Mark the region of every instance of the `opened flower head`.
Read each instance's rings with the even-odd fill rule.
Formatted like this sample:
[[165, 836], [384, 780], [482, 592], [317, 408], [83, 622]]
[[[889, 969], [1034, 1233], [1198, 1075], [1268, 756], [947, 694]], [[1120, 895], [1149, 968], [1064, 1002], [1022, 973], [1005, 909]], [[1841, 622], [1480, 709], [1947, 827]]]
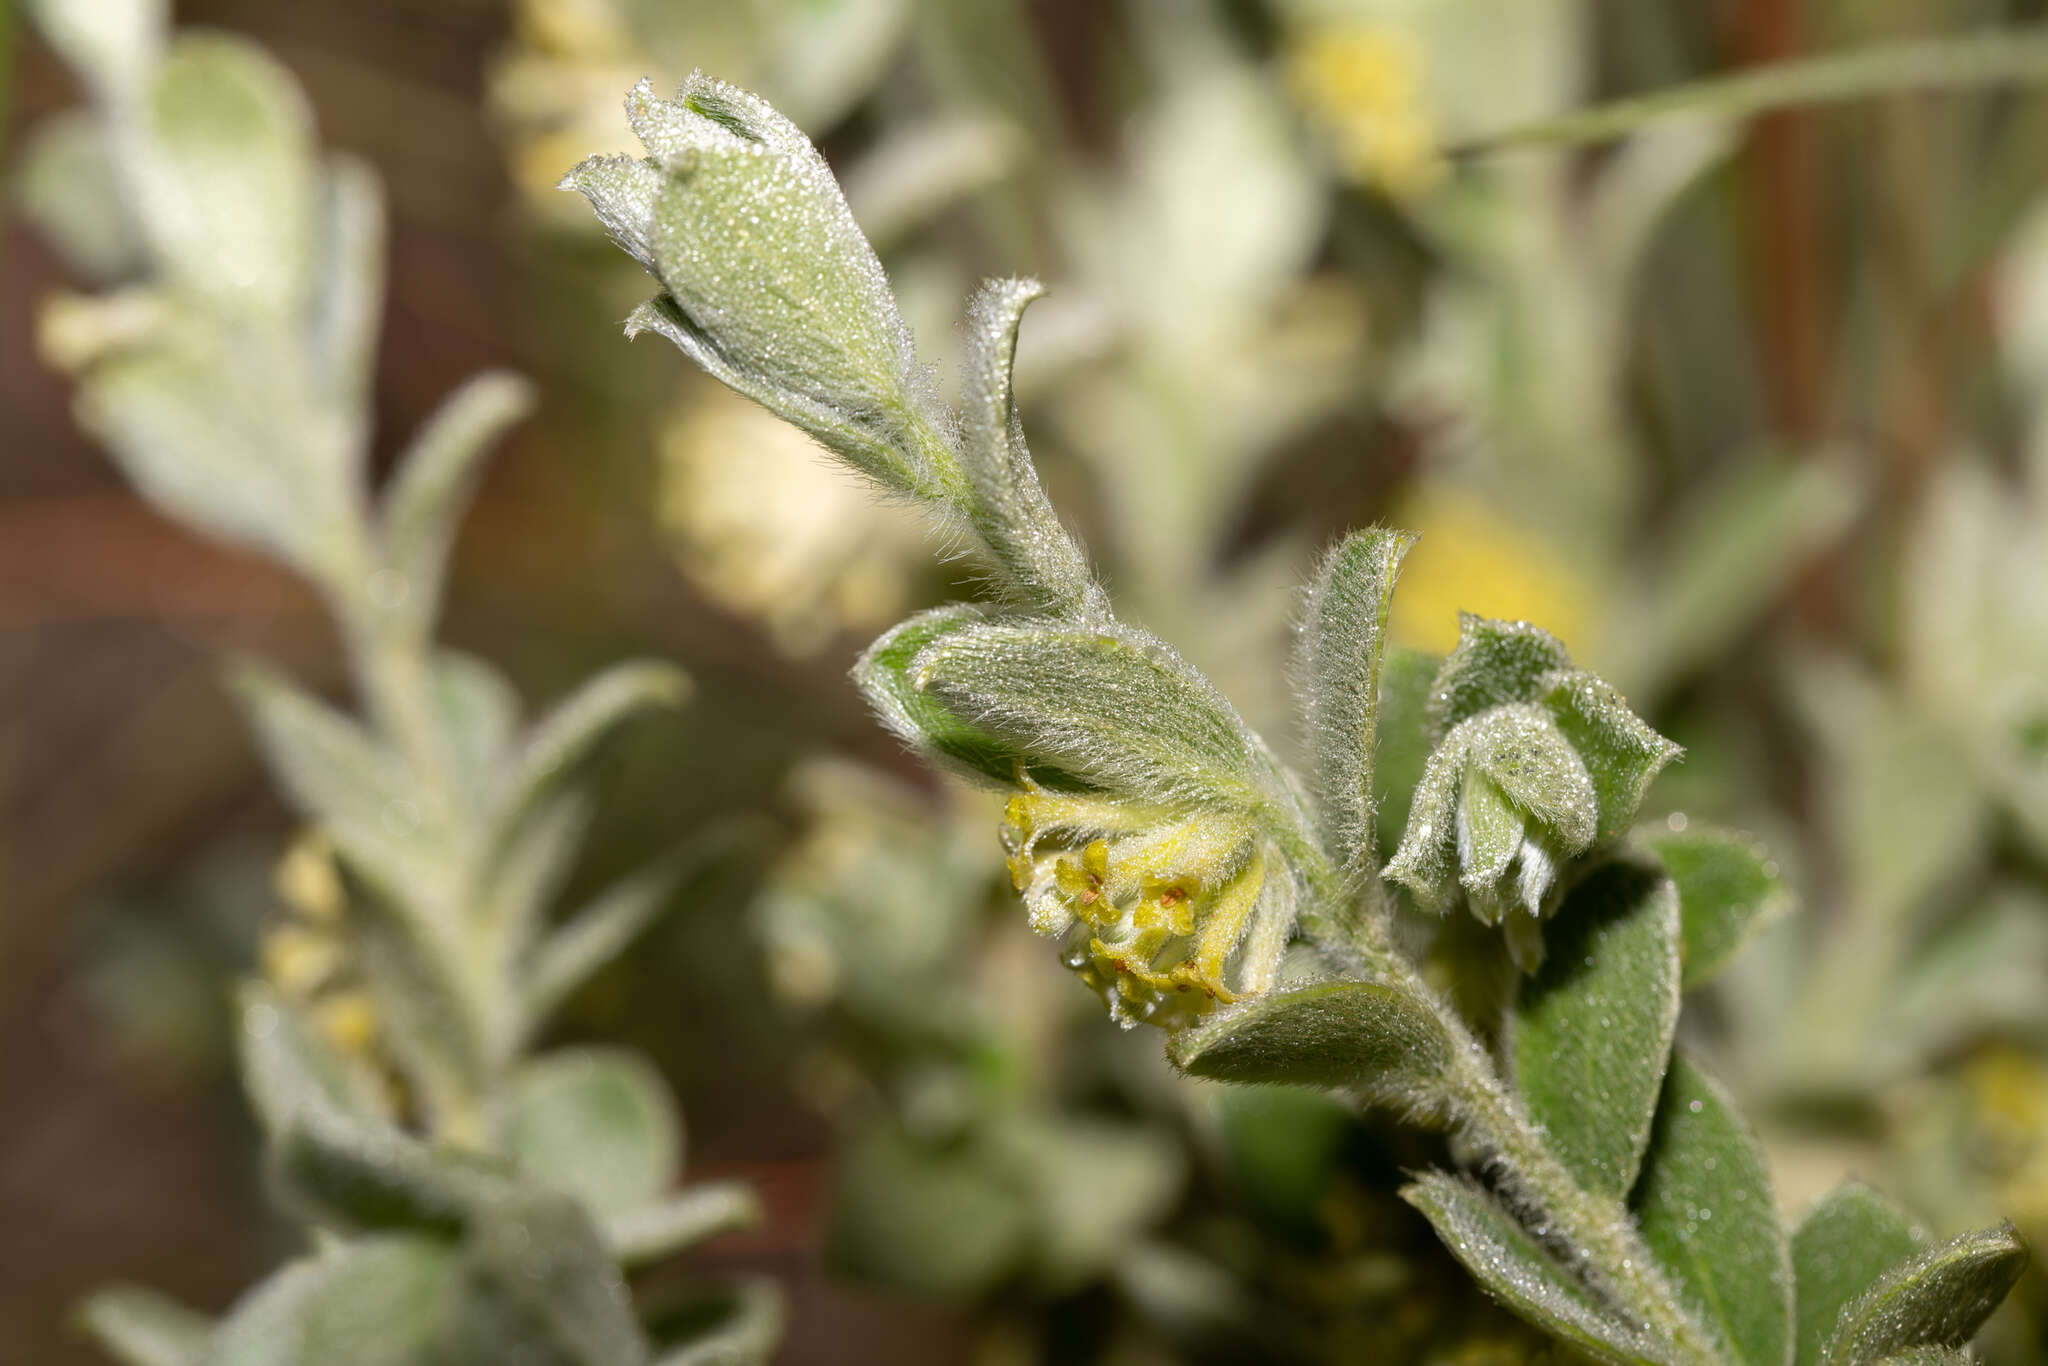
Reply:
[[1177, 812], [1144, 804], [1048, 791], [1027, 776], [1007, 804], [1003, 833], [1011, 878], [1038, 933], [1062, 941], [1063, 961], [1100, 994], [1119, 1023], [1180, 1024], [1270, 986], [1295, 918], [1296, 889], [1284, 858], [1249, 826], [1221, 812]]

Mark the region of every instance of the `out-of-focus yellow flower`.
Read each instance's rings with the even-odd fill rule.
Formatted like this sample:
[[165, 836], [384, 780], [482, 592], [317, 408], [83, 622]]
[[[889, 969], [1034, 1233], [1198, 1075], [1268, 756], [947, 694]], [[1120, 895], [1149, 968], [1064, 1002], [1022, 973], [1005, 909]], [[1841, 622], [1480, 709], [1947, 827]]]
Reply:
[[1435, 124], [1427, 104], [1426, 73], [1422, 51], [1409, 35], [1382, 25], [1318, 27], [1293, 42], [1287, 58], [1287, 83], [1294, 97], [1329, 138], [1345, 173], [1398, 199], [1413, 198], [1431, 189], [1445, 174]]
[[2037, 1230], [2048, 1225], [2048, 1068], [2037, 1058], [2018, 1048], [2003, 1045], [1974, 1058], [1965, 1072], [1964, 1086], [1972, 1101], [1974, 1131], [1981, 1160], [1992, 1169], [1998, 1185], [2001, 1207], [2022, 1227]]
[[684, 572], [713, 602], [762, 623], [785, 652], [798, 655], [815, 651], [841, 632], [874, 632], [908, 609], [914, 566], [923, 563], [925, 532], [907, 508], [882, 504], [801, 432], [742, 398], [703, 385], [666, 426], [662, 439], [658, 520], [671, 537]]
[[377, 1037], [378, 1019], [375, 1005], [366, 991], [353, 990], [330, 993], [315, 1004], [312, 1013], [314, 1022], [336, 1050], [346, 1057], [366, 1058]]
[[321, 929], [289, 923], [269, 929], [262, 938], [260, 955], [264, 977], [288, 997], [305, 998], [328, 983], [339, 973], [346, 956], [342, 943], [333, 935]]
[[332, 847], [323, 833], [310, 829], [300, 833], [273, 869], [272, 886], [275, 893], [293, 912], [318, 924], [332, 925], [341, 919], [345, 903], [345, 893], [334, 861]]
[[1564, 642], [1590, 639], [1596, 611], [1593, 595], [1583, 580], [1543, 543], [1468, 495], [1446, 491], [1422, 493], [1391, 520], [1418, 533], [1418, 541], [1403, 562], [1400, 589], [1392, 601], [1390, 628], [1395, 640], [1414, 647], [1445, 653], [1457, 643], [1460, 611], [1503, 620], [1534, 622]]

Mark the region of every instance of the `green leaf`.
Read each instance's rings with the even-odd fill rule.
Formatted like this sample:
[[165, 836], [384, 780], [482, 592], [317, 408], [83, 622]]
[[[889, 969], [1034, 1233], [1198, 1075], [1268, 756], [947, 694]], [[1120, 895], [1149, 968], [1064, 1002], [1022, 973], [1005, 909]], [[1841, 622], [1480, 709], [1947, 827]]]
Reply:
[[1571, 889], [1550, 930], [1544, 966], [1526, 985], [1508, 1023], [1516, 1086], [1552, 1149], [1585, 1189], [1619, 1200], [1634, 1184], [1649, 1138], [1679, 1012], [1678, 899], [1670, 879], [1628, 863], [1613, 860], [1596, 869]]
[[1635, 1364], [1659, 1360], [1659, 1355], [1571, 1275], [1490, 1193], [1468, 1179], [1432, 1171], [1402, 1189], [1402, 1198], [1428, 1218], [1451, 1253], [1491, 1296], [1528, 1322], [1602, 1362]]
[[1380, 745], [1380, 706], [1387, 617], [1399, 566], [1415, 538], [1404, 533], [1375, 528], [1347, 536], [1325, 557], [1312, 579], [1302, 617], [1294, 667], [1327, 844], [1351, 869], [1367, 869], [1374, 854], [1374, 760]]
[[380, 182], [369, 164], [351, 155], [331, 156], [322, 183], [317, 261], [310, 324], [310, 349], [320, 382], [338, 410], [355, 414], [354, 424], [367, 435], [379, 327], [382, 319], [385, 282], [385, 204]]
[[319, 202], [311, 111], [290, 72], [260, 48], [240, 37], [214, 32], [182, 34], [171, 43], [139, 112], [144, 143], [131, 168], [141, 220], [163, 268], [176, 285], [236, 311], [280, 317], [296, 316], [308, 297]]
[[1592, 674], [1570, 670], [1549, 680], [1543, 701], [1590, 776], [1597, 805], [1597, 839], [1615, 839], [1628, 826], [1655, 776], [1680, 753], [1679, 747], [1657, 733], [1631, 711], [1617, 692]]
[[1735, 1366], [1782, 1366], [1792, 1353], [1792, 1281], [1787, 1243], [1774, 1211], [1772, 1189], [1757, 1145], [1719, 1088], [1680, 1051], [1673, 1055], [1633, 1203], [1645, 1242], [1682, 1300], [1721, 1340]]
[[1967, 1344], [2016, 1283], [2026, 1266], [2029, 1254], [2010, 1223], [1964, 1235], [1893, 1268], [1843, 1311], [1822, 1360], [1830, 1366], [1861, 1366], [1918, 1348], [1959, 1348]]
[[29, 0], [24, 9], [46, 40], [93, 88], [97, 98], [110, 102], [132, 97], [142, 89], [160, 55], [167, 22], [167, 0]]
[[99, 120], [83, 112], [66, 111], [39, 120], [24, 141], [11, 177], [14, 201], [71, 272], [95, 283], [109, 283], [136, 271], [141, 248], [133, 221], [122, 202], [107, 132]]
[[587, 1214], [571, 1198], [547, 1192], [523, 1192], [496, 1200], [480, 1212], [461, 1250], [458, 1268], [460, 1291], [440, 1362], [516, 1362], [524, 1366], [640, 1366], [649, 1355], [624, 1282]]
[[[1075, 1290], [1109, 1273], [1125, 1250], [1140, 1238], [1171, 1208], [1186, 1182], [1186, 1161], [1180, 1146], [1148, 1127], [1075, 1115], [1056, 1117], [1026, 1115], [1000, 1122], [997, 1138], [1016, 1168], [1034, 1214], [1033, 1259], [1038, 1283], [1052, 1291]], [[1087, 1181], [1076, 1181], [1076, 1172], [1089, 1173]]]
[[118, 340], [96, 342], [59, 361], [84, 372], [76, 404], [81, 424], [102, 442], [140, 494], [166, 515], [211, 536], [279, 560], [329, 587], [348, 582], [357, 447], [310, 387], [301, 355], [287, 331], [272, 325], [237, 326], [156, 295], [127, 295], [86, 306], [106, 316], [92, 325]]
[[613, 239], [658, 277], [666, 293], [634, 313], [627, 333], [651, 329], [665, 336], [716, 378], [805, 430], [884, 487], [911, 496], [957, 501], [961, 476], [939, 434], [910, 342], [879, 262], [858, 229], [824, 160], [794, 126], [757, 97], [700, 75], [692, 77], [674, 102], [656, 99], [645, 81], [628, 96], [628, 115], [651, 158], [595, 157], [573, 170], [562, 185], [585, 194]]
[[489, 371], [472, 378], [446, 398], [411, 441], [382, 500], [380, 526], [386, 565], [402, 586], [407, 616], [425, 624], [431, 621], [439, 601], [458, 524], [478, 482], [484, 457], [505, 430], [528, 415], [536, 404], [536, 392], [529, 380], [505, 371]]
[[526, 1013], [535, 1023], [543, 1019], [592, 974], [614, 959], [674, 904], [676, 888], [711, 850], [702, 841], [609, 887], [536, 946], [527, 970], [524, 991]]
[[1060, 766], [1103, 788], [1150, 802], [1250, 805], [1266, 800], [1258, 747], [1226, 700], [1170, 647], [1129, 627], [1078, 628], [1056, 623], [985, 622], [958, 626], [927, 645], [911, 663], [912, 685], [1035, 760]]
[[961, 772], [1008, 786], [1015, 782], [1021, 757], [1016, 749], [988, 731], [962, 719], [936, 697], [919, 690], [912, 681], [912, 662], [932, 643], [987, 619], [978, 608], [963, 606], [944, 607], [921, 613], [897, 625], [870, 646], [853, 668], [853, 678], [885, 727], [907, 744]]
[[1967, 1350], [1960, 1349], [1919, 1348], [1884, 1358], [1878, 1366], [1968, 1366], [1972, 1359]]
[[1429, 704], [1430, 734], [1439, 744], [1458, 723], [1499, 705], [1536, 700], [1546, 675], [1572, 667], [1564, 646], [1546, 631], [1530, 623], [1501, 621], [1461, 612], [1459, 643], [1441, 664]]
[[383, 1120], [380, 1104], [364, 1082], [300, 1014], [266, 986], [250, 983], [241, 988], [239, 1042], [242, 1082], [266, 1133], [275, 1139], [307, 1111], [370, 1123]]
[[1401, 988], [1365, 981], [1332, 981], [1272, 989], [1248, 1001], [1216, 1011], [1170, 1037], [1167, 1054], [1175, 1066], [1192, 1075], [1228, 1082], [1287, 1083], [1360, 1089], [1392, 1097], [1414, 1097], [1433, 1091], [1450, 1058], [1451, 1044], [1431, 1007]]
[[390, 1126], [308, 1109], [295, 1112], [272, 1141], [272, 1168], [279, 1192], [309, 1218], [353, 1232], [421, 1232], [449, 1236], [465, 1231], [481, 1211], [512, 1189], [511, 1171], [495, 1160], [457, 1150], [434, 1148]]
[[128, 1366], [204, 1366], [214, 1329], [210, 1319], [153, 1290], [118, 1284], [95, 1291], [77, 1308], [76, 1317], [81, 1328], [102, 1351]]
[[1027, 1254], [1032, 1215], [1027, 1198], [994, 1155], [967, 1145], [939, 1146], [920, 1143], [881, 1123], [869, 1125], [841, 1149], [825, 1253], [827, 1264], [866, 1280], [926, 1295], [964, 1297], [981, 1293], [1015, 1271]]
[[536, 721], [504, 782], [500, 804], [501, 820], [511, 821], [524, 813], [617, 726], [643, 708], [680, 706], [689, 693], [689, 678], [672, 665], [654, 661], [630, 661], [606, 668], [552, 707]]
[[438, 1239], [389, 1235], [352, 1242], [333, 1255], [297, 1262], [270, 1278], [238, 1304], [223, 1323], [205, 1366], [423, 1366], [436, 1359], [455, 1287], [452, 1249]]
[[248, 665], [235, 669], [229, 680], [249, 713], [261, 749], [295, 807], [325, 828], [344, 859], [396, 906], [414, 908], [438, 906], [452, 874], [434, 817], [418, 800], [418, 790], [403, 762], [348, 718], [310, 696], [282, 676], [260, 666]]
[[1079, 546], [1060, 522], [1043, 489], [1030, 456], [1010, 387], [1017, 335], [1025, 307], [1044, 292], [1034, 280], [1006, 280], [987, 283], [969, 306], [968, 330], [972, 346], [967, 368], [960, 445], [963, 469], [972, 491], [970, 519], [1002, 570], [1000, 589], [1027, 609], [1064, 617], [1107, 622], [1111, 615], [1107, 598], [1092, 576]]
[[1796, 1284], [1796, 1366], [1818, 1366], [1843, 1310], [1890, 1269], [1912, 1257], [1918, 1246], [1906, 1218], [1876, 1190], [1852, 1180], [1837, 1187], [1808, 1211], [1792, 1238], [1792, 1255]]
[[786, 1311], [782, 1290], [763, 1277], [745, 1281], [737, 1287], [731, 1312], [707, 1333], [662, 1352], [655, 1366], [768, 1366], [782, 1337]]
[[751, 1188], [738, 1182], [712, 1182], [693, 1185], [660, 1201], [612, 1214], [602, 1221], [604, 1241], [614, 1259], [629, 1269], [656, 1261], [726, 1232], [758, 1225], [764, 1216], [760, 1200]]
[[570, 873], [591, 820], [590, 795], [572, 788], [541, 799], [517, 822], [505, 840], [503, 854], [487, 872], [488, 882], [478, 919], [518, 952], [538, 938], [548, 911]]
[[511, 1079], [496, 1120], [496, 1150], [506, 1155], [525, 1176], [576, 1197], [601, 1219], [641, 1208], [673, 1187], [681, 1171], [682, 1140], [679, 1120], [666, 1084], [646, 1061], [622, 1050], [588, 1048], [556, 1051], [520, 1069]]
[[509, 751], [519, 720], [519, 697], [510, 682], [488, 661], [454, 651], [436, 651], [431, 670], [437, 712], [442, 722], [442, 733], [455, 762], [456, 776], [474, 809], [480, 809], [490, 794]]
[[1683, 931], [1683, 986], [1689, 990], [1713, 980], [1763, 926], [1790, 907], [1791, 899], [1766, 851], [1752, 840], [1722, 830], [1692, 829], [1685, 832], [1653, 835], [1648, 842], [1678, 887]]
[[1378, 740], [1371, 774], [1377, 819], [1375, 844], [1381, 861], [1391, 859], [1409, 822], [1411, 806], [1431, 753], [1427, 721], [1429, 698], [1442, 661], [1431, 653], [1396, 646], [1387, 651], [1382, 665], [1378, 708]]

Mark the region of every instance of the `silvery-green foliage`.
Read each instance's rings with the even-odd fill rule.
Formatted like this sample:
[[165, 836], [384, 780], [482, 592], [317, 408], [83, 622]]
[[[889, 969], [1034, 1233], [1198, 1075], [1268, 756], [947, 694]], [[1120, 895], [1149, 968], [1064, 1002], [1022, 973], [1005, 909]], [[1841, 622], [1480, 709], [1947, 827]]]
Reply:
[[[1453, 1131], [1471, 1170], [1422, 1172], [1404, 1192], [1483, 1287], [1516, 1313], [1595, 1360], [1642, 1366], [1786, 1366], [1796, 1351], [1795, 1261], [1757, 1144], [1718, 1086], [1672, 1046], [1683, 985], [1716, 971], [1775, 900], [1772, 870], [1748, 848], [1711, 842], [1675, 846], [1671, 865], [1619, 845], [1652, 779], [1678, 752], [1536, 626], [1465, 617], [1461, 640], [1424, 690], [1414, 657], [1387, 657], [1382, 630], [1405, 537], [1376, 531], [1349, 538], [1325, 559], [1308, 594], [1297, 661], [1314, 780], [1293, 776], [1214, 687], [1158, 637], [1117, 619], [1038, 484], [1006, 384], [1018, 315], [1035, 286], [992, 285], [971, 314], [976, 344], [963, 416], [913, 422], [894, 306], [815, 151], [759, 102], [697, 77], [671, 106], [636, 91], [629, 108], [654, 161], [587, 164], [570, 179], [666, 289], [642, 314], [726, 382], [805, 426], [822, 409], [873, 416], [862, 428], [811, 426], [836, 453], [978, 537], [1008, 611], [945, 607], [903, 622], [865, 653], [854, 674], [888, 728], [935, 759], [1009, 793], [1003, 829], [1010, 873], [1035, 929], [1063, 940], [1065, 961], [1106, 997], [1115, 1019], [1165, 1026], [1169, 1059], [1197, 1077], [1319, 1085]], [[958, 1153], [922, 1153], [901, 1134], [875, 1131], [852, 1158], [850, 1222], [870, 1245], [900, 1235], [911, 1256], [943, 1244], [951, 1258], [906, 1275], [983, 1277], [1028, 1235], [1016, 1192]], [[1996, 1231], [1937, 1262], [1827, 1276], [1827, 1293], [1883, 1308], [1853, 1319], [1845, 1363], [1964, 1342], [2009, 1282], [2011, 1240]], [[1531, 977], [1494, 1018], [1468, 1019], [1399, 948], [1386, 876], [1437, 907], [1461, 898], [1487, 923], [1509, 920], [1508, 949]], [[1377, 803], [1406, 799], [1406, 836], [1383, 868], [1372, 825]], [[744, 283], [756, 277], [796, 287], [767, 299]], [[1307, 952], [1283, 975], [1280, 954], [1298, 934]]]
[[[192, 529], [271, 554], [322, 589], [343, 639], [363, 713], [351, 715], [259, 664], [237, 665], [231, 680], [285, 794], [334, 855], [312, 924], [285, 925], [322, 963], [304, 980], [273, 966], [277, 990], [252, 986], [241, 1005], [243, 1078], [266, 1134], [272, 1184], [282, 1202], [328, 1236], [213, 1323], [146, 1293], [115, 1289], [87, 1303], [81, 1320], [110, 1353], [147, 1366], [307, 1366], [374, 1361], [385, 1366], [514, 1359], [542, 1366], [639, 1366], [655, 1353], [626, 1293], [620, 1265], [650, 1261], [759, 1216], [749, 1193], [724, 1183], [679, 1190], [683, 1139], [672, 1096], [644, 1061], [590, 1048], [531, 1056], [531, 1041], [551, 1009], [651, 923], [704, 848], [661, 861], [553, 924], [553, 902], [578, 853], [588, 807], [570, 781], [579, 759], [634, 714], [681, 700], [682, 676], [660, 663], [616, 665], [529, 722], [512, 684], [488, 663], [438, 647], [431, 638], [456, 528], [493, 440], [533, 405], [530, 385], [510, 375], [483, 375], [456, 393], [416, 437], [381, 497], [366, 486], [372, 352], [381, 306], [383, 216], [376, 181], [364, 167], [320, 157], [303, 95], [280, 64], [233, 35], [165, 35], [155, 6], [43, 0], [37, 12], [55, 46], [79, 66], [97, 103], [89, 122], [71, 115], [43, 155], [110, 171], [93, 189], [127, 229], [89, 242], [80, 257], [124, 276], [114, 293], [56, 304], [45, 321], [46, 347], [79, 378], [79, 411], [145, 496]], [[668, 1345], [756, 1362], [772, 1350], [779, 1312], [756, 1290], [731, 1320]], [[41, 222], [59, 232], [78, 224], [77, 205], [43, 200]]]
[[1412, 798], [1406, 833], [1386, 871], [1432, 909], [1445, 909], [1460, 895], [1482, 922], [1505, 925], [1509, 947], [1526, 972], [1542, 961], [1539, 922], [1554, 910], [1559, 871], [1566, 862], [1623, 833], [1655, 774], [1678, 753], [1678, 748], [1650, 729], [1613, 690], [1591, 674], [1574, 668], [1562, 644], [1536, 626], [1466, 616], [1459, 644], [1440, 668], [1430, 696], [1428, 726], [1435, 747]]

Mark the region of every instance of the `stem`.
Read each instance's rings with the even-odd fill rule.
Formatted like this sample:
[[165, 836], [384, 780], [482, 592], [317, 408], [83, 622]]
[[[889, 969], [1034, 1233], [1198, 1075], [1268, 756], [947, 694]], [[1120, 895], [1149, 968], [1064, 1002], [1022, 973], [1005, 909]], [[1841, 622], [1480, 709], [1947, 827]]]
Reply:
[[[1381, 916], [1359, 913], [1334, 926], [1320, 915], [1309, 928], [1321, 946], [1363, 969], [1363, 974], [1402, 988], [1429, 1006], [1450, 1043], [1451, 1059], [1444, 1093], [1455, 1122], [1489, 1151], [1519, 1198], [1536, 1208], [1575, 1255], [1575, 1270], [1602, 1291], [1638, 1326], [1677, 1351], [1673, 1366], [1719, 1366], [1722, 1358], [1711, 1336], [1694, 1319], [1659, 1272], [1624, 1203], [1586, 1192], [1545, 1144], [1543, 1134], [1499, 1076], [1487, 1054], [1456, 1011], [1390, 943]], [[1316, 934], [1318, 928], [1335, 928], [1339, 936], [1333, 943]]]
[[1482, 1052], [1447, 1008], [1441, 1012], [1456, 1044], [1449, 1087], [1454, 1112], [1464, 1128], [1490, 1150], [1519, 1196], [1538, 1208], [1577, 1256], [1575, 1269], [1606, 1293], [1636, 1324], [1677, 1351], [1676, 1362], [1716, 1366], [1722, 1359], [1712, 1339], [1681, 1305], [1639, 1237], [1623, 1203], [1586, 1192], [1547, 1148], [1540, 1132], [1496, 1075]]

